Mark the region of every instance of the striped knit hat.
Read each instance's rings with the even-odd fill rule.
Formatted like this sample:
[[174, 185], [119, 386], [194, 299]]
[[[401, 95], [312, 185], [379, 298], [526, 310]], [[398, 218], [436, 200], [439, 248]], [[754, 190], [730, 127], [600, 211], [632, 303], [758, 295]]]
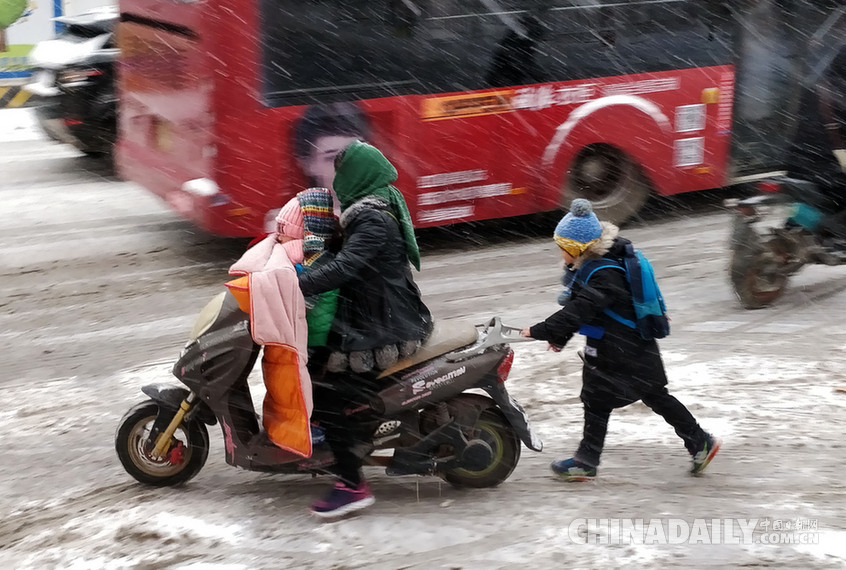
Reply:
[[296, 194], [303, 214], [304, 226], [303, 248], [305, 257], [304, 265], [311, 265], [320, 255], [324, 250], [325, 241], [331, 238], [335, 229], [335, 219], [333, 209], [333, 198], [330, 189], [314, 187]]
[[576, 199], [571, 203], [570, 210], [561, 220], [555, 229], [554, 238], [559, 247], [574, 257], [577, 257], [600, 238], [602, 231], [600, 223], [593, 211], [591, 203], [584, 199]]

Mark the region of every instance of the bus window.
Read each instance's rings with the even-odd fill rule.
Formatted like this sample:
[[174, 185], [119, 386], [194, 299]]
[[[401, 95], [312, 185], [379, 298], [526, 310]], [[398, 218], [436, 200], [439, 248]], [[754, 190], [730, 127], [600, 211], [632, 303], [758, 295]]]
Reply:
[[659, 2], [641, 1], [616, 2], [611, 5], [566, 3], [549, 9], [542, 19], [548, 28], [540, 53], [544, 55], [540, 65], [549, 72], [550, 80], [562, 80], [661, 71], [724, 64], [731, 61], [730, 34], [728, 30], [715, 39], [706, 22], [707, 11], [697, 3], [675, 1]]
[[302, 9], [302, 2], [264, 0], [261, 5], [263, 71], [265, 97], [269, 105], [310, 103], [368, 97], [472, 90], [498, 86], [537, 83], [548, 80], [542, 66], [534, 61], [537, 43], [546, 31], [537, 16], [545, 11], [532, 8], [538, 2], [494, 0], [459, 1], [411, 0], [378, 0], [370, 2], [321, 1], [308, 3], [309, 10]]
[[358, 105], [352, 102], [339, 102], [309, 106], [295, 122], [292, 131], [292, 150], [303, 173], [306, 177], [310, 186], [332, 188], [335, 156], [346, 146], [354, 140], [369, 141], [371, 128], [367, 117]]
[[392, 24], [387, 0], [329, 0], [323, 1], [283, 0], [261, 0], [261, 32], [263, 86], [266, 103], [271, 106], [310, 103], [323, 103], [366, 97], [385, 96], [414, 90], [417, 80], [412, 72], [411, 52], [412, 39], [401, 33]]
[[730, 59], [729, 42], [709, 40], [709, 30], [702, 18], [707, 12], [692, 2], [644, 0], [612, 3], [608, 5], [524, 0], [441, 0], [310, 1], [305, 10], [300, 0], [265, 0], [261, 3], [263, 78], [267, 104], [294, 104], [382, 96], [460, 91], [574, 79], [685, 68], [724, 63]]

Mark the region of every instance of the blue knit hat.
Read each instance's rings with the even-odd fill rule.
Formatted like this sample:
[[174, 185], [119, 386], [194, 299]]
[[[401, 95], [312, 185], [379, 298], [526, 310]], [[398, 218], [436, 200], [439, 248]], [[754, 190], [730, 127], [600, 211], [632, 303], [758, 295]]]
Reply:
[[570, 210], [561, 220], [556, 227], [554, 235], [555, 242], [563, 249], [575, 257], [582, 253], [600, 238], [602, 231], [600, 223], [593, 211], [591, 203], [585, 199], [575, 199], [570, 206]]

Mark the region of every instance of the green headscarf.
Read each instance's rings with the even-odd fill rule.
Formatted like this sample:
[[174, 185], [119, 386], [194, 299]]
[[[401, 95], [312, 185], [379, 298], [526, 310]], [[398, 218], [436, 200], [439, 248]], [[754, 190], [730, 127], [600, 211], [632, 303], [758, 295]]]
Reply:
[[379, 150], [369, 144], [354, 140], [345, 150], [332, 183], [343, 211], [359, 200], [369, 195], [378, 196], [388, 201], [399, 223], [405, 240], [408, 257], [416, 269], [420, 271], [420, 255], [410, 214], [402, 194], [392, 184], [398, 176], [395, 168]]

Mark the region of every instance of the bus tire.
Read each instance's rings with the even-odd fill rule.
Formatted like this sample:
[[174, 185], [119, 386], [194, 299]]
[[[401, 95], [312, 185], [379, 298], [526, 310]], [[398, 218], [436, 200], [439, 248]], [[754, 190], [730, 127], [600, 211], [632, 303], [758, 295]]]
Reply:
[[636, 215], [649, 197], [650, 189], [648, 182], [639, 165], [628, 155], [616, 147], [606, 144], [593, 144], [582, 149], [574, 161], [565, 185], [565, 198], [567, 207], [575, 198], [584, 198], [590, 200], [599, 219], [619, 225]]

